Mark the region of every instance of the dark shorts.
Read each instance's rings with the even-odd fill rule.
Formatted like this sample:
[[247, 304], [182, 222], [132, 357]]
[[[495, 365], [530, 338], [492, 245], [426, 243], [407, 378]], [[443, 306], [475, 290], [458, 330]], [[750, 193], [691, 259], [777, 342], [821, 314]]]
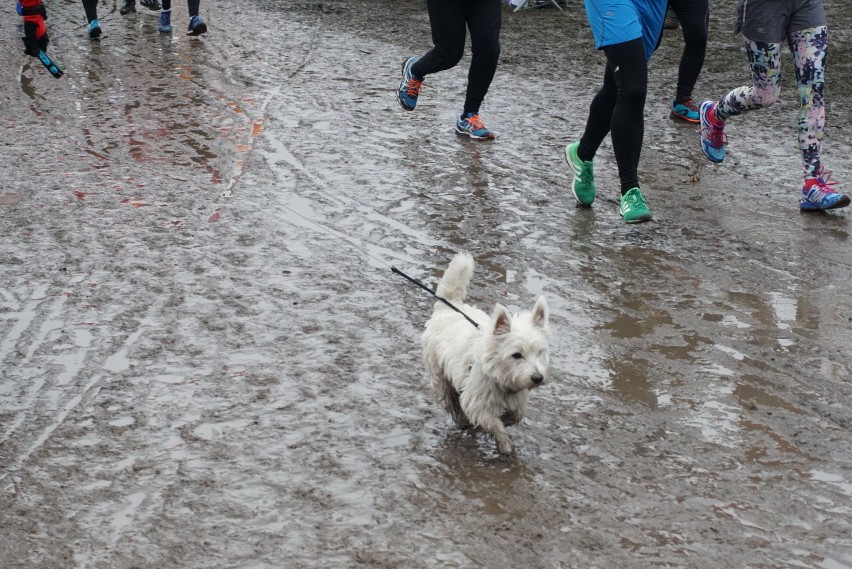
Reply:
[[757, 42], [770, 43], [783, 43], [790, 33], [827, 25], [824, 8], [822, 0], [737, 0], [737, 25], [735, 31], [741, 32], [746, 39]]

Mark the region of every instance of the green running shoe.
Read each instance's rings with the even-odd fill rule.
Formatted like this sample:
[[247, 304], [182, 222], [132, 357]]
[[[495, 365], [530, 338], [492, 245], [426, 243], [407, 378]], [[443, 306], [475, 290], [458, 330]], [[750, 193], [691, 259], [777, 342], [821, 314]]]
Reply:
[[566, 159], [573, 171], [572, 190], [573, 194], [578, 203], [582, 206], [591, 206], [594, 201], [596, 193], [594, 182], [593, 167], [593, 161], [584, 161], [579, 158], [577, 154], [577, 149], [579, 145], [579, 141], [567, 146], [565, 150]]
[[652, 220], [652, 213], [648, 207], [642, 194], [639, 187], [634, 187], [624, 194], [620, 200], [620, 211], [626, 223], [638, 223]]

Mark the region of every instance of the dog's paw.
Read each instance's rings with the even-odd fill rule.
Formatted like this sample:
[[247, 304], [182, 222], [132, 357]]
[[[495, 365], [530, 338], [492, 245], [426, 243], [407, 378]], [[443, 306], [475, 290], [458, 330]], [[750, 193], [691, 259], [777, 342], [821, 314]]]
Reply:
[[500, 454], [505, 455], [510, 455], [514, 453], [515, 447], [510, 437], [505, 435], [496, 437], [496, 442], [497, 450]]

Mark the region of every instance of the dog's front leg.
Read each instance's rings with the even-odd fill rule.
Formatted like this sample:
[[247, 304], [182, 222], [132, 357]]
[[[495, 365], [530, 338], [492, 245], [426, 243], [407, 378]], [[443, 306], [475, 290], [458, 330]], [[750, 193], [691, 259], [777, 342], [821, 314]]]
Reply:
[[491, 417], [480, 426], [493, 436], [495, 440], [498, 452], [504, 455], [509, 455], [513, 453], [515, 448], [511, 438], [506, 430], [500, 417]]

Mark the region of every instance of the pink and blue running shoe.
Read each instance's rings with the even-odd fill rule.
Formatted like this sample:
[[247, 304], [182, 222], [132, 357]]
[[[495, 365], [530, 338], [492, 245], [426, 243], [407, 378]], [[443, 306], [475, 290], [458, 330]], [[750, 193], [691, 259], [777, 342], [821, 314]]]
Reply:
[[817, 173], [816, 177], [806, 179], [803, 187], [800, 208], [803, 211], [817, 211], [833, 209], [845, 207], [850, 204], [850, 198], [830, 187], [839, 183], [835, 181], [828, 181], [831, 175], [831, 171], [826, 171], [821, 167]]
[[727, 140], [724, 131], [724, 122], [720, 121], [715, 114], [716, 103], [710, 101], [706, 101], [701, 104], [699, 113], [701, 126], [700, 137], [700, 142], [701, 150], [710, 161], [716, 163], [721, 163], [725, 157]]

